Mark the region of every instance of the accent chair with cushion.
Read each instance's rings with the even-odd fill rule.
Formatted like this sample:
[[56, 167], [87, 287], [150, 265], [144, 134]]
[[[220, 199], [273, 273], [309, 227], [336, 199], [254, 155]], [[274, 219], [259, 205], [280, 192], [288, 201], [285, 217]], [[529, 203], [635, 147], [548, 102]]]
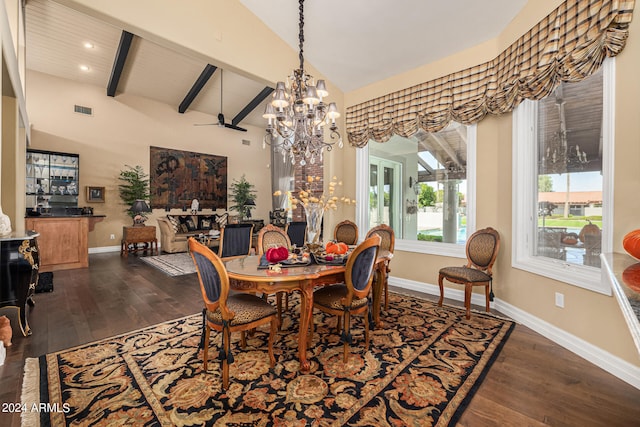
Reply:
[[234, 363], [231, 347], [231, 333], [241, 331], [241, 348], [246, 346], [246, 332], [262, 325], [269, 324], [270, 328], [268, 340], [268, 354], [271, 368], [275, 366], [275, 358], [273, 350], [273, 342], [276, 334], [277, 322], [277, 313], [275, 307], [255, 295], [240, 293], [230, 293], [229, 280], [223, 261], [207, 247], [198, 242], [192, 237], [188, 241], [190, 253], [195, 265], [202, 295], [205, 305], [204, 322], [203, 370], [207, 372], [209, 342], [211, 329], [221, 332], [221, 343], [219, 355], [222, 365], [222, 387], [226, 390], [229, 385], [229, 365]]
[[[258, 234], [258, 242], [257, 246], [258, 250], [258, 255], [262, 255], [266, 253], [269, 248], [280, 247], [285, 247], [289, 250], [291, 246], [289, 238], [283, 229], [272, 224], [268, 224], [262, 228]], [[278, 327], [280, 330], [282, 315], [282, 298], [284, 293], [285, 299], [285, 309], [289, 309], [289, 302], [288, 293], [278, 292], [276, 296], [279, 323]]]
[[485, 286], [486, 312], [490, 312], [490, 300], [492, 300], [492, 296], [490, 292], [490, 286], [492, 282], [492, 268], [497, 256], [500, 245], [500, 238], [498, 232], [491, 227], [487, 227], [472, 234], [467, 241], [466, 247], [467, 263], [465, 266], [457, 267], [447, 267], [440, 269], [438, 281], [440, 290], [440, 297], [438, 305], [442, 306], [444, 295], [444, 291], [443, 280], [445, 279], [453, 283], [465, 285], [465, 297], [464, 302], [466, 309], [466, 318], [469, 319], [471, 314], [470, 306], [472, 289], [473, 286]]
[[253, 229], [254, 228], [253, 224], [228, 224], [221, 229], [221, 230], [218, 254], [221, 258], [225, 259], [233, 257], [250, 255], [252, 245]]
[[381, 238], [380, 251], [387, 251], [392, 255], [387, 259], [385, 261], [385, 272], [383, 280], [384, 297], [385, 305], [385, 311], [389, 309], [388, 302], [388, 278], [390, 271], [389, 265], [394, 252], [395, 242], [395, 234], [393, 229], [388, 225], [382, 224], [370, 229], [367, 233], [367, 238], [378, 234]]
[[336, 225], [334, 229], [334, 239], [338, 242], [342, 242], [348, 245], [356, 245], [358, 241], [358, 228], [356, 224], [348, 220], [344, 220]]
[[303, 221], [295, 221], [287, 223], [285, 230], [290, 239], [291, 244], [295, 245], [298, 247], [303, 247], [306, 242], [306, 237], [307, 223]]
[[[313, 307], [326, 313], [338, 316], [337, 329], [341, 329], [340, 324], [343, 319], [341, 340], [343, 341], [343, 361], [348, 362], [349, 347], [352, 342], [351, 329], [351, 315], [362, 314], [364, 319], [365, 351], [368, 350], [370, 321], [369, 316], [369, 298], [374, 274], [374, 269], [377, 258], [381, 240], [380, 236], [375, 235], [368, 238], [355, 248], [347, 260], [345, 275], [345, 282], [323, 287], [315, 291]], [[313, 335], [313, 322], [311, 328], [311, 338]]]

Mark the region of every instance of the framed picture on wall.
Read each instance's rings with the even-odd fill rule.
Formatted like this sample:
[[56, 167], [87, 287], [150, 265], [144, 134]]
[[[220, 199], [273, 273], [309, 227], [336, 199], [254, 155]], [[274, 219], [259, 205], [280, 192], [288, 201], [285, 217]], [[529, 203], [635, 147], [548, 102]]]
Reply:
[[87, 186], [86, 189], [86, 196], [87, 202], [97, 202], [101, 203], [105, 202], [105, 187]]

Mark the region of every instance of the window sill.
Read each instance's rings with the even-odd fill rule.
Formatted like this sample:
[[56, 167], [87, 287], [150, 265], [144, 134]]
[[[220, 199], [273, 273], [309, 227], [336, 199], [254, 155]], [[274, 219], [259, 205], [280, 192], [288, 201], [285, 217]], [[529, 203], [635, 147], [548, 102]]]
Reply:
[[534, 274], [552, 279], [606, 295], [612, 295], [612, 291], [606, 280], [603, 280], [601, 269], [587, 266], [581, 266], [557, 260], [547, 259], [543, 257], [525, 257], [521, 259], [515, 259], [512, 265], [515, 268], [529, 272]]
[[447, 243], [436, 243], [420, 241], [404, 240], [398, 239], [395, 243], [395, 249], [402, 251], [426, 254], [453, 257], [466, 259], [466, 246], [462, 245]]

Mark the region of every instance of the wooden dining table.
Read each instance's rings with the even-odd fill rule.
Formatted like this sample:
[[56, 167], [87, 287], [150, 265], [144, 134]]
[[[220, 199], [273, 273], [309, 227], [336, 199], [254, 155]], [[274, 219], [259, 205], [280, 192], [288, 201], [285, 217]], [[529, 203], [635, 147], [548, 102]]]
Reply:
[[[307, 360], [307, 349], [309, 345], [309, 334], [313, 311], [313, 288], [344, 282], [346, 265], [329, 265], [312, 263], [308, 265], [283, 268], [279, 271], [274, 271], [267, 268], [259, 268], [261, 256], [253, 255], [233, 259], [225, 262], [232, 289], [242, 292], [274, 294], [278, 292], [299, 292], [301, 301], [300, 310], [298, 349], [300, 368], [301, 372], [309, 372], [311, 363]], [[380, 326], [380, 313], [383, 283], [386, 278], [386, 264], [392, 255], [386, 251], [379, 251], [374, 274], [376, 275], [372, 289], [374, 325]]]

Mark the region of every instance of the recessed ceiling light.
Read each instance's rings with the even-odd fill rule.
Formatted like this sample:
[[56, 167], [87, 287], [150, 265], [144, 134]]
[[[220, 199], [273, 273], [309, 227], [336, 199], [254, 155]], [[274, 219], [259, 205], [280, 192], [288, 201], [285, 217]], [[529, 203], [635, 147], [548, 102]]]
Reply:
[[90, 69], [90, 67], [86, 65], [80, 65], [80, 69], [83, 71], [88, 72]]
[[96, 47], [90, 42], [85, 42], [84, 45], [85, 48], [90, 49]]

